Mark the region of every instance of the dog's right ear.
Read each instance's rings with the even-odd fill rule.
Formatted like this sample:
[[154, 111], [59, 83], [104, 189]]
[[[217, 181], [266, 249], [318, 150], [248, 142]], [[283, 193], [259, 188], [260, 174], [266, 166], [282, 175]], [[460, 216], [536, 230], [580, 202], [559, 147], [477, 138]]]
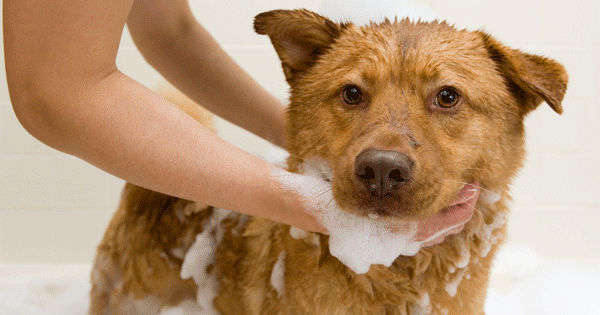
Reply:
[[291, 84], [295, 80], [296, 76], [313, 66], [316, 61], [340, 35], [344, 26], [333, 22], [313, 12], [306, 10], [275, 10], [262, 13], [255, 17], [254, 25], [255, 31], [259, 34], [269, 36], [273, 45], [281, 60], [286, 80]]
[[539, 56], [527, 54], [514, 49], [511, 49], [503, 45], [486, 33], [479, 32], [482, 39], [491, 59], [496, 63], [497, 69], [505, 79], [509, 89], [522, 104], [522, 109], [525, 114], [539, 106], [544, 101], [556, 112], [561, 114], [563, 110], [561, 104], [567, 88], [568, 76], [564, 66], [553, 60]]

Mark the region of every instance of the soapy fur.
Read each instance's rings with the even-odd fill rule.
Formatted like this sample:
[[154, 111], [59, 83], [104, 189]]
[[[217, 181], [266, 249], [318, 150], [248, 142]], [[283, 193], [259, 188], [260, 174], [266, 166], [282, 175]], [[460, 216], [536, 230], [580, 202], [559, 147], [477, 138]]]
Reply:
[[[182, 311], [217, 312], [223, 314], [386, 314], [482, 315], [492, 257], [505, 237], [509, 196], [508, 187], [524, 158], [524, 117], [544, 101], [559, 114], [568, 79], [564, 67], [551, 60], [508, 48], [485, 33], [457, 30], [443, 22], [413, 23], [407, 20], [387, 21], [362, 27], [347, 23], [339, 24], [306, 10], [265, 12], [256, 17], [255, 30], [269, 36], [282, 62], [282, 68], [291, 89], [288, 123], [289, 152], [287, 170], [294, 173], [310, 173], [325, 178], [308, 187], [290, 183], [289, 188], [304, 194], [331, 222], [349, 216], [360, 217], [365, 226], [380, 226], [378, 222], [421, 221], [439, 214], [465, 184], [477, 181], [482, 192], [472, 217], [461, 231], [439, 244], [418, 249], [414, 255], [395, 257], [391, 263], [355, 266], [358, 273], [348, 267], [356, 257], [348, 257], [346, 264], [334, 256], [337, 231], [330, 236], [306, 232], [260, 218], [230, 214], [216, 218], [221, 212], [211, 207], [156, 193], [128, 184], [121, 203], [99, 247], [92, 277], [91, 314], [156, 314], [162, 310], [173, 314], [180, 303]], [[372, 211], [374, 202], [354, 175], [353, 164], [358, 154], [368, 148], [402, 151], [415, 163], [412, 177], [387, 206], [384, 216]], [[448, 110], [435, 105], [436, 92], [450, 85], [462, 94], [460, 105]], [[352, 84], [363, 90], [364, 100], [357, 106], [345, 105], [342, 90]], [[207, 257], [196, 271], [187, 270], [183, 275], [201, 274], [196, 280], [181, 278], [182, 270]], [[281, 172], [278, 178], [283, 184], [295, 182], [298, 175]], [[201, 253], [205, 246], [210, 239], [219, 241], [210, 255]], [[213, 301], [206, 301], [202, 289], [215, 289]], [[327, 213], [333, 202], [343, 215]], [[339, 252], [352, 253], [346, 247]], [[324, 161], [315, 165], [314, 158]]]

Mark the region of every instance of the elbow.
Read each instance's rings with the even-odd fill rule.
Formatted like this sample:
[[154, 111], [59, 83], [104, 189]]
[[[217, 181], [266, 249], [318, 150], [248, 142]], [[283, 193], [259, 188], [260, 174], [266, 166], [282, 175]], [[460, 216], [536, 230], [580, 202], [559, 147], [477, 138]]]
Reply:
[[14, 78], [7, 76], [7, 82], [11, 103], [16, 117], [24, 129], [31, 135], [45, 144], [58, 150], [64, 151], [61, 145], [59, 133], [60, 129], [56, 127], [57, 109], [52, 106], [53, 103], [52, 98], [49, 94], [42, 92], [48, 90], [47, 86], [37, 80], [25, 76]]
[[23, 77], [18, 78], [12, 78], [9, 74], [7, 77], [7, 82], [11, 104], [16, 117], [25, 130], [38, 139], [36, 135], [37, 131], [35, 127], [39, 125], [36, 121], [35, 117], [38, 117], [42, 115], [41, 107], [35, 105], [39, 103], [37, 95], [32, 91], [36, 90], [32, 87], [35, 83]]
[[[7, 66], [7, 83], [12, 106], [17, 119], [26, 131], [41, 142], [57, 150], [70, 154], [76, 155], [79, 148], [82, 132], [86, 127], [86, 123], [94, 109], [90, 109], [95, 99], [99, 84], [106, 82], [107, 78], [118, 72], [114, 63], [109, 63], [107, 67], [95, 67], [94, 71], [89, 71], [84, 75], [77, 73], [72, 75], [60, 74], [55, 67], [48, 71], [38, 71], [22, 72], [14, 70], [22, 67]], [[106, 96], [105, 92], [102, 97]]]

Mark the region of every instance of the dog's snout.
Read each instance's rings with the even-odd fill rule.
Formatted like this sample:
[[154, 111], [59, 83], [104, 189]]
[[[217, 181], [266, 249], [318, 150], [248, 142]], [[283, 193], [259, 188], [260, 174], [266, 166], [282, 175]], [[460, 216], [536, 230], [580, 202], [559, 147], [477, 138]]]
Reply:
[[355, 161], [355, 175], [365, 186], [372, 195], [380, 198], [387, 196], [394, 195], [401, 185], [409, 181], [412, 177], [413, 165], [413, 161], [405, 154], [395, 151], [387, 151], [375, 149], [367, 149], [358, 155]]

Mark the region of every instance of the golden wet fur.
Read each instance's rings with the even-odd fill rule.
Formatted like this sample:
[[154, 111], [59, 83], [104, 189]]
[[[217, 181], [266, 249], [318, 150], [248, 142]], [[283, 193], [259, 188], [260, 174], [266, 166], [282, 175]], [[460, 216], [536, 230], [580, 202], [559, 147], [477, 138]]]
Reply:
[[[549, 59], [520, 52], [504, 46], [485, 33], [457, 30], [443, 22], [413, 23], [405, 20], [358, 27], [352, 24], [337, 24], [306, 10], [280, 11], [261, 13], [255, 20], [255, 31], [269, 36], [280, 58], [291, 92], [288, 114], [289, 150], [288, 169], [296, 173], [304, 159], [321, 157], [333, 170], [332, 187], [335, 200], [344, 210], [363, 215], [375, 210], [374, 202], [354, 175], [353, 164], [358, 154], [368, 148], [378, 148], [403, 152], [414, 161], [414, 174], [394, 199], [385, 203], [387, 214], [379, 219], [393, 221], [403, 217], [418, 220], [431, 217], [442, 210], [464, 183], [478, 181], [482, 191], [473, 216], [462, 232], [446, 238], [443, 243], [422, 249], [413, 257], [399, 257], [390, 268], [375, 264], [366, 274], [356, 274], [328, 253], [328, 236], [306, 232], [301, 239], [291, 238], [289, 226], [258, 218], [245, 219], [234, 214], [221, 222], [224, 233], [216, 252], [215, 264], [207, 267], [219, 278], [219, 289], [213, 305], [223, 314], [400, 314], [482, 315], [492, 259], [505, 234], [505, 220], [509, 198], [508, 187], [524, 159], [524, 117], [544, 101], [559, 114], [567, 83], [567, 74], [561, 65]], [[127, 184], [122, 201], [99, 247], [92, 278], [90, 314], [156, 314], [163, 307], [176, 305], [187, 299], [195, 299], [197, 285], [191, 280], [181, 280], [180, 273], [183, 258], [214, 209]], [[459, 104], [449, 109], [439, 106], [435, 97], [447, 86], [459, 92]], [[274, 288], [269, 279], [283, 252], [284, 288]], [[343, 94], [346, 86], [356, 86], [363, 92], [360, 104], [348, 104]], [[500, 195], [500, 200], [491, 200], [494, 191]]]

